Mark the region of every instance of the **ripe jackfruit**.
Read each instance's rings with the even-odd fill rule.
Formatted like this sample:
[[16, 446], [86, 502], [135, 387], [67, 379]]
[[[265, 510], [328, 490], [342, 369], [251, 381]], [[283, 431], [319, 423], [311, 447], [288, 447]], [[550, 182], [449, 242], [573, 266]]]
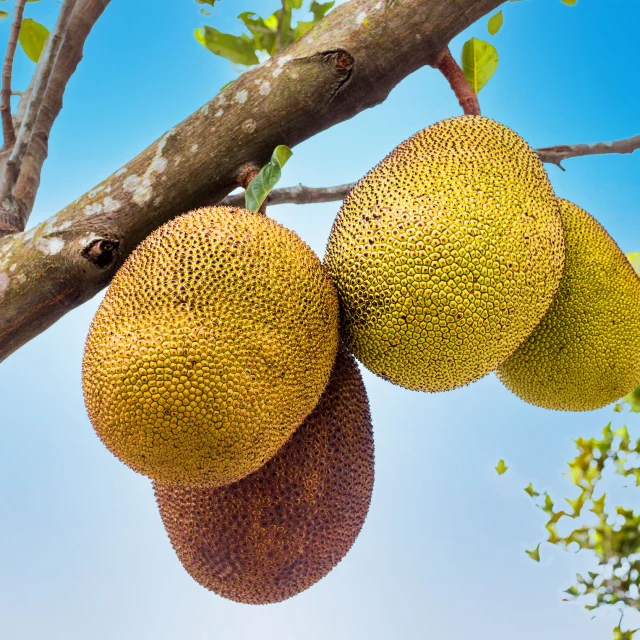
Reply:
[[356, 357], [370, 370], [400, 386], [427, 391], [442, 391], [470, 383], [495, 369], [524, 341], [548, 309], [557, 290], [564, 262], [564, 243], [559, 208], [542, 163], [531, 148], [513, 131], [484, 117], [466, 116], [441, 121], [402, 143], [355, 186], [347, 196], [331, 231], [324, 260], [337, 286], [343, 313], [345, 340]]
[[498, 370], [498, 376], [509, 389], [527, 402], [550, 409], [584, 411], [600, 408], [631, 392], [640, 382], [640, 320], [637, 311], [640, 307], [640, 280], [629, 261], [609, 235], [593, 217], [579, 207], [565, 200], [559, 200], [566, 234], [567, 262], [557, 296], [549, 311], [529, 338]]
[[118, 271], [92, 323], [85, 350], [83, 378], [86, 406], [95, 430], [109, 450], [136, 471], [161, 481], [211, 486], [231, 483], [258, 469], [275, 454], [315, 406], [328, 381], [336, 355], [338, 340], [338, 304], [335, 289], [316, 255], [296, 234], [263, 215], [240, 209], [213, 207], [194, 211], [170, 221], [147, 237]]
[[236, 483], [219, 488], [183, 488], [155, 482], [154, 488], [162, 519], [176, 553], [187, 572], [201, 585], [228, 599], [251, 604], [265, 604], [284, 600], [306, 589], [326, 575], [347, 553], [362, 528], [370, 504], [374, 475], [374, 447], [367, 396], [357, 365], [346, 349], [340, 349], [328, 386], [317, 407], [274, 458], [258, 471]]

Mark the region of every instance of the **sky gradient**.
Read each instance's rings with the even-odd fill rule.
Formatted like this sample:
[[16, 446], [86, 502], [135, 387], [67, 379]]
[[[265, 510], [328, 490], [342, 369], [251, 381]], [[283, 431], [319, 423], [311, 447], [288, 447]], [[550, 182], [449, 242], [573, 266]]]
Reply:
[[[545, 537], [542, 517], [521, 489], [530, 481], [560, 497], [570, 494], [569, 481], [561, 475], [573, 453], [572, 438], [597, 434], [607, 422], [626, 423], [637, 436], [639, 417], [614, 414], [610, 408], [585, 414], [550, 412], [527, 405], [504, 389], [493, 375], [455, 392], [427, 394], [403, 390], [364, 372], [372, 409], [376, 450], [376, 481], [370, 513], [354, 548], [331, 574], [303, 594], [278, 605], [255, 607], [229, 602], [201, 588], [181, 569], [163, 529], [148, 480], [123, 467], [97, 440], [84, 411], [80, 375], [83, 342], [100, 296], [68, 315], [0, 365], [0, 639], [5, 640], [175, 640], [237, 640], [258, 637], [264, 640], [443, 639], [535, 640], [574, 637], [589, 640], [609, 638], [618, 616], [600, 613], [593, 622], [581, 606], [560, 601], [576, 572], [589, 569], [588, 559], [542, 546], [542, 562], [536, 565], [523, 553]], [[87, 41], [85, 57], [66, 91], [64, 107], [51, 135], [50, 149], [30, 226], [44, 220], [87, 191], [215, 95], [220, 87], [237, 75], [231, 64], [210, 54], [195, 42], [192, 31], [205, 22], [224, 31], [241, 32], [236, 13], [250, 9], [266, 15], [278, 7], [276, 0], [222, 0], [205, 20], [194, 2], [113, 1]], [[480, 94], [483, 113], [514, 129], [534, 147], [619, 139], [640, 133], [640, 71], [633, 56], [640, 10], [637, 0], [587, 1], [570, 8], [558, 0], [530, 0], [504, 4], [505, 24], [493, 41], [501, 57], [497, 73]], [[403, 81], [382, 104], [296, 147], [283, 175], [282, 185], [328, 186], [358, 179], [401, 141], [437, 120], [459, 114], [459, 107], [442, 77], [427, 67]], [[595, 215], [625, 251], [640, 251], [640, 154], [568, 159], [565, 172], [547, 166], [555, 191]], [[319, 205], [272, 207], [269, 214], [301, 235], [321, 257], [339, 202]], [[27, 4], [27, 14], [52, 27], [60, 5], [50, 0]], [[455, 57], [470, 36], [489, 39], [485, 18], [452, 42]], [[34, 64], [17, 52], [15, 88], [25, 87]], [[492, 468], [503, 457], [511, 469], [500, 478]], [[0, 47], [6, 43], [9, 23], [0, 23]]]

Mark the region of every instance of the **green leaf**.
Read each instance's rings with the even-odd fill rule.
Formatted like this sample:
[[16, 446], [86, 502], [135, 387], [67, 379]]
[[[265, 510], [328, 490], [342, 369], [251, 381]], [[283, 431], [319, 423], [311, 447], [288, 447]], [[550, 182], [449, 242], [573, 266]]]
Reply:
[[335, 4], [335, 0], [328, 2], [323, 3], [319, 3], [315, 0], [312, 1], [310, 8], [310, 10], [314, 16], [313, 21], [314, 23], [322, 19]]
[[537, 562], [540, 562], [540, 542], [535, 549], [531, 550], [527, 550], [525, 551], [530, 558]]
[[229, 60], [235, 64], [250, 66], [260, 63], [255, 52], [254, 40], [245, 35], [237, 36], [223, 33], [214, 28], [205, 26], [193, 32], [197, 41], [213, 53]]
[[640, 274], [640, 253], [635, 252], [637, 253], [628, 253], [627, 256], [629, 259], [634, 269], [639, 276]]
[[572, 596], [577, 597], [579, 596], [579, 592], [577, 587], [576, 586], [572, 586], [564, 592]]
[[271, 190], [273, 189], [280, 179], [281, 175], [281, 170], [293, 154], [290, 148], [284, 145], [279, 145], [273, 152], [270, 162], [262, 168], [258, 174], [249, 184], [245, 195], [246, 209], [250, 211], [259, 211]]
[[472, 88], [476, 94], [483, 88], [495, 72], [498, 66], [498, 54], [496, 49], [492, 45], [485, 41], [474, 38], [472, 38], [464, 43], [462, 51], [462, 68], [466, 78]]
[[631, 411], [633, 412], [640, 413], [640, 385], [631, 392], [623, 398], [624, 402], [628, 404]]
[[194, 0], [199, 4], [207, 4], [213, 7], [215, 4], [216, 0]]
[[25, 53], [36, 64], [39, 60], [45, 45], [47, 39], [49, 35], [49, 30], [42, 24], [30, 18], [25, 18], [22, 23], [19, 34], [19, 41]]
[[316, 23], [313, 21], [299, 21], [293, 33], [293, 37], [294, 41], [298, 40], [300, 38], [308, 32]]
[[535, 491], [531, 482], [530, 482], [528, 486], [523, 490], [528, 493], [528, 495], [532, 498], [534, 498], [540, 495], [539, 493]]
[[606, 498], [606, 493], [603, 493], [601, 497], [597, 499], [592, 499], [592, 507], [591, 511], [598, 516], [601, 517], [604, 515], [605, 504]]
[[508, 469], [508, 468], [503, 459], [500, 459], [498, 463], [495, 468], [495, 469], [498, 474], [499, 475], [503, 475]]
[[277, 36], [277, 16], [275, 22], [271, 21], [271, 26], [268, 26], [267, 22], [256, 14], [252, 12], [243, 12], [237, 17], [242, 21], [253, 36], [255, 49], [265, 51], [271, 54], [275, 53]]
[[502, 26], [503, 24], [503, 14], [502, 10], [490, 17], [488, 24], [488, 30], [491, 35], [496, 35]]
[[4, 20], [5, 19], [10, 15], [9, 12], [0, 10], [0, 20]]
[[567, 5], [572, 6], [576, 4], [577, 2], [577, 0], [562, 0], [563, 3]]

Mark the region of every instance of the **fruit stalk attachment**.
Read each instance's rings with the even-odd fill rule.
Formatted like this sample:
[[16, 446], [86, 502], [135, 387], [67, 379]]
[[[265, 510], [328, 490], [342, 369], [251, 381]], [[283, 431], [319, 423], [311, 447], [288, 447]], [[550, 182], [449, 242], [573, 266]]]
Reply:
[[[238, 185], [242, 187], [246, 191], [251, 183], [258, 175], [260, 171], [260, 167], [252, 163], [248, 163], [243, 166], [238, 174]], [[260, 207], [259, 211], [262, 215], [266, 215], [266, 200]]]
[[480, 106], [478, 100], [477, 95], [473, 90], [466, 78], [463, 71], [447, 47], [443, 51], [439, 56], [433, 66], [439, 70], [447, 80], [459, 101], [465, 115], [481, 115]]

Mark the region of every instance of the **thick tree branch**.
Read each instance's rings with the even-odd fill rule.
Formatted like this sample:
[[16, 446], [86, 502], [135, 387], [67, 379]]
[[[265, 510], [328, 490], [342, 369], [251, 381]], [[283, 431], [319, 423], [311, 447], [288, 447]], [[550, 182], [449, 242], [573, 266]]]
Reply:
[[23, 230], [31, 212], [40, 180], [41, 169], [48, 154], [48, 138], [54, 122], [62, 107], [62, 98], [67, 84], [82, 57], [84, 43], [91, 29], [108, 4], [110, 0], [64, 0], [56, 25], [48, 40], [33, 77], [30, 87], [23, 95], [16, 119], [20, 126], [15, 145], [7, 157], [0, 159], [0, 236]]
[[13, 120], [11, 112], [11, 100], [12, 92], [11, 85], [12, 81], [13, 63], [21, 27], [26, 0], [17, 0], [14, 11], [14, 15], [10, 30], [7, 48], [2, 69], [2, 82], [0, 112], [1, 113], [3, 136], [3, 150], [9, 150], [13, 148], [16, 138]]
[[[630, 153], [640, 148], [640, 135], [632, 138], [617, 141], [610, 143], [598, 143], [590, 145], [583, 144], [577, 145], [565, 145], [544, 148], [535, 150], [543, 162], [557, 164], [562, 160], [574, 157], [610, 153]], [[306, 204], [330, 202], [342, 200], [355, 183], [348, 183], [332, 187], [320, 188], [307, 187], [302, 185], [272, 190], [266, 201], [266, 205], [273, 206], [283, 204]], [[226, 197], [220, 204], [229, 206], [244, 206], [244, 192]]]
[[456, 96], [465, 115], [481, 115], [480, 107], [477, 96], [468, 82], [463, 71], [447, 47], [443, 51], [436, 61], [434, 66], [442, 73], [449, 83]]
[[302, 38], [261, 65], [243, 74], [210, 102], [168, 132], [129, 163], [46, 222], [32, 229], [0, 240], [0, 360], [106, 286], [127, 254], [150, 232], [174, 216], [212, 200], [218, 202], [237, 186], [239, 170], [248, 163], [264, 166], [279, 143], [290, 147], [385, 100], [390, 91], [404, 78], [422, 66], [432, 64], [454, 36], [500, 4], [502, 0], [403, 0], [390, 6], [377, 0], [352, 0], [334, 9]]

